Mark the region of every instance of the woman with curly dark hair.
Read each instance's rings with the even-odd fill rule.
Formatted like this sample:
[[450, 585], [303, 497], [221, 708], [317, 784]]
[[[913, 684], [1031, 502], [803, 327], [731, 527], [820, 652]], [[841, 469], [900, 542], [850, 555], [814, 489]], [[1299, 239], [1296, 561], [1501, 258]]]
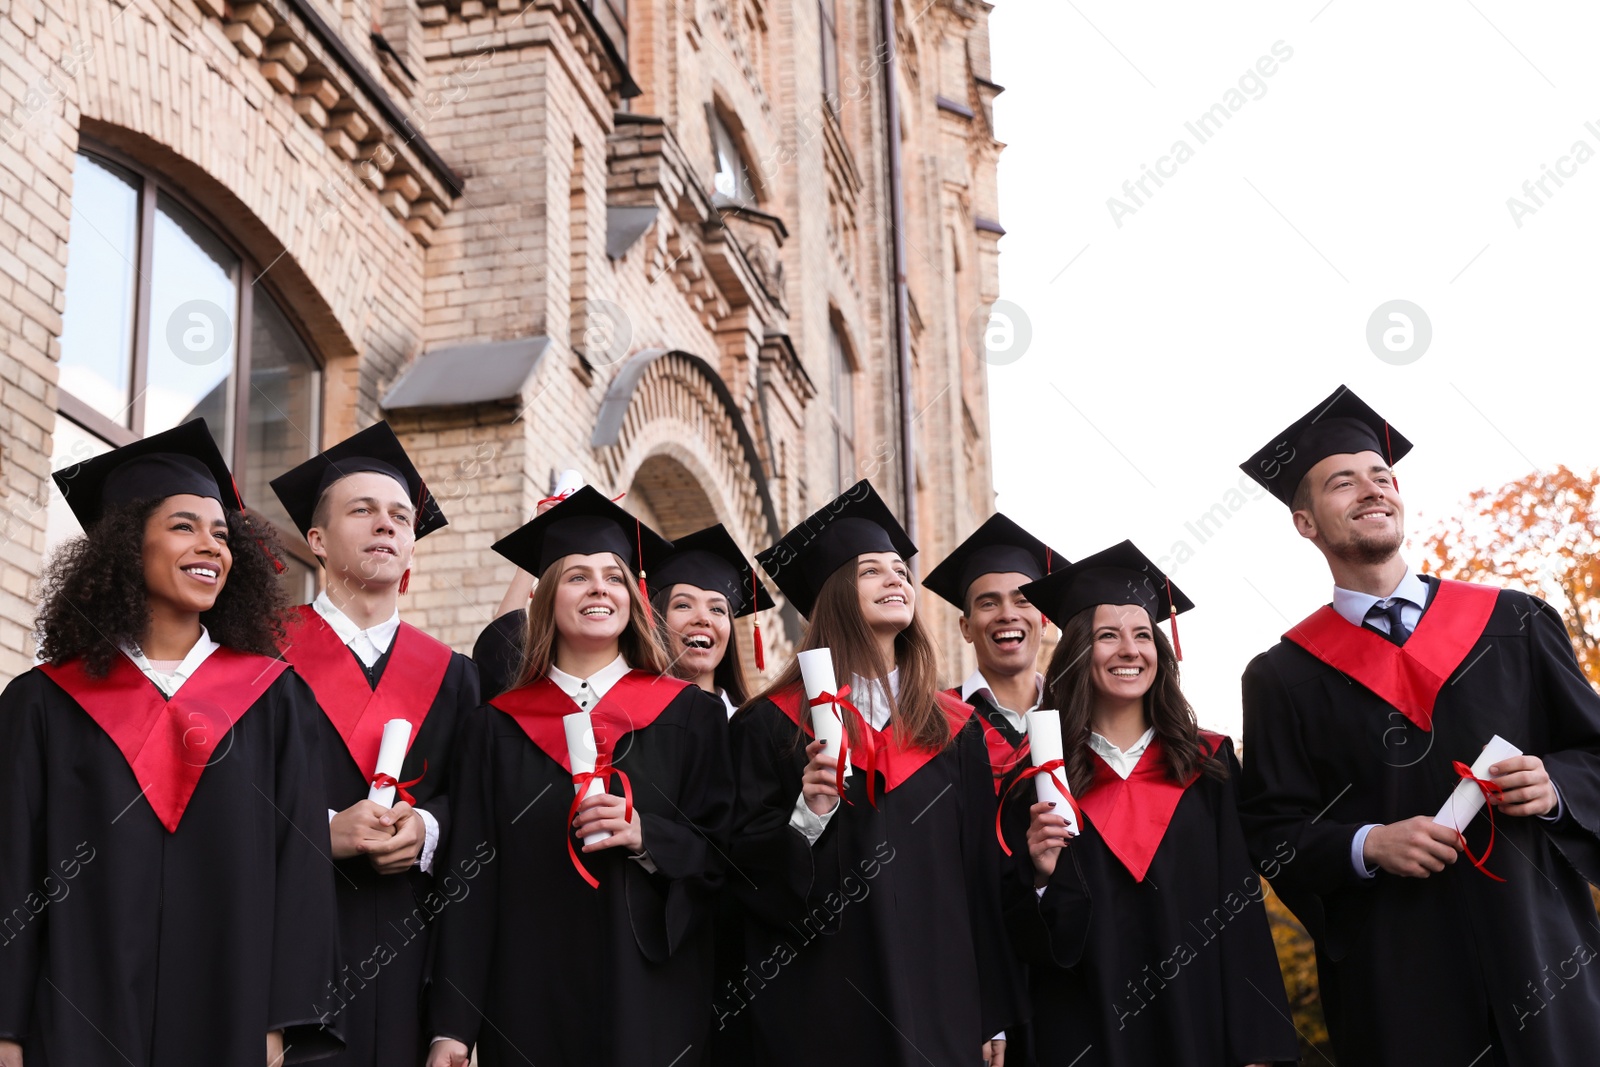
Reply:
[[57, 472], [56, 481], [87, 533], [60, 549], [48, 568], [38, 620], [41, 665], [15, 679], [0, 696], [0, 905], [10, 909], [0, 919], [0, 1065], [123, 1062], [139, 1067], [183, 1063], [293, 1063], [335, 1050], [340, 1043], [309, 1007], [337, 976], [334, 900], [320, 762], [309, 740], [318, 710], [310, 691], [274, 654], [283, 607], [272, 543], [246, 519], [229, 471], [201, 419]]
[[1074, 796], [1082, 817], [1079, 835], [1069, 836], [1067, 820], [1051, 803], [1034, 803], [1034, 789], [1009, 786], [1005, 815], [1014, 863], [1006, 871], [1007, 916], [1014, 946], [1028, 964], [1036, 1062], [1043, 1067], [1136, 1067], [1156, 1063], [1195, 1067], [1235, 1067], [1297, 1061], [1298, 1051], [1264, 907], [1265, 886], [1250, 865], [1236, 811], [1237, 764], [1229, 738], [1201, 730], [1179, 684], [1177, 654], [1155, 623], [1194, 606], [1131, 542], [1124, 542], [1020, 588], [1024, 597], [1062, 625], [1041, 706], [1058, 712], [1065, 765], [1055, 772]]

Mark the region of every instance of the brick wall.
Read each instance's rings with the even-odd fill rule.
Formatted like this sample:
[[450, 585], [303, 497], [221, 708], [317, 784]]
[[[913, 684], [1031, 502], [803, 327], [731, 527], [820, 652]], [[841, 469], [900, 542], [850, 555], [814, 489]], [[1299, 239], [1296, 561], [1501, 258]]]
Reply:
[[[624, 105], [616, 72], [576, 0], [398, 0], [319, 10], [337, 26], [365, 79], [345, 68], [284, 1], [224, 5], [218, 0], [18, 0], [0, 18], [0, 631], [0, 679], [24, 669], [42, 555], [74, 159], [80, 141], [120, 151], [164, 176], [246, 252], [324, 363], [322, 445], [383, 417], [382, 393], [424, 351], [449, 344], [548, 335], [552, 344], [517, 401], [391, 415], [452, 521], [422, 544], [404, 614], [460, 649], [469, 647], [512, 573], [488, 546], [531, 513], [554, 471], [573, 466], [671, 532], [722, 520], [752, 551], [825, 500], [833, 488], [827, 336], [837, 322], [858, 362], [856, 451], [862, 468], [891, 499], [899, 497], [898, 407], [877, 2], [838, 0], [841, 98], [837, 115], [823, 103], [817, 6], [804, 0], [634, 0], [629, 69], [643, 93]], [[991, 499], [983, 376], [960, 337], [966, 318], [995, 295], [994, 235], [975, 232], [974, 217], [996, 218], [993, 142], [975, 78], [987, 79], [986, 4], [942, 0], [899, 13], [910, 292], [915, 309], [917, 443], [925, 569], [983, 517]], [[761, 220], [732, 217], [713, 201], [709, 105], [733, 131], [752, 171]], [[595, 450], [590, 441], [602, 403], [630, 356], [654, 348], [689, 354], [658, 359], [635, 386], [617, 443]], [[656, 223], [616, 261], [605, 255], [608, 202], [657, 207]], [[958, 122], [933, 107], [933, 94], [965, 93], [979, 117]], [[366, 20], [374, 12], [399, 61], [373, 47]], [[457, 196], [423, 151], [429, 150], [462, 181]], [[387, 95], [411, 129], [389, 121], [376, 93]], [[959, 640], [941, 618], [946, 655], [961, 659]], [[754, 468], [736, 423], [757, 452]]]

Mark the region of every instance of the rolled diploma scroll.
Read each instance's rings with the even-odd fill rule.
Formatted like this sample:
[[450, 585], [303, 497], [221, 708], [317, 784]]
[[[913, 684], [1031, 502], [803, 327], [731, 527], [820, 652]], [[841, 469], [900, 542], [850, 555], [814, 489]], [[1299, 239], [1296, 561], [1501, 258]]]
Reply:
[[563, 497], [583, 487], [585, 483], [584, 477], [578, 470], [568, 469], [561, 472], [554, 490], [552, 496]]
[[[823, 693], [838, 694], [831, 651], [828, 647], [798, 652], [798, 659], [813, 732], [816, 739], [827, 741], [823, 752], [838, 759], [843, 746], [844, 728], [841, 713], [830, 703], [813, 706], [809, 703]], [[846, 774], [853, 770], [853, 761], [847, 761]]]
[[[397, 781], [399, 781], [412, 731], [412, 724], [406, 719], [392, 719], [385, 723], [374, 775], [384, 774]], [[369, 800], [386, 808], [393, 807], [396, 791], [395, 785], [382, 787], [372, 786], [369, 791]]]
[[[1064, 755], [1059, 715], [1057, 710], [1038, 710], [1025, 713], [1032, 765], [1037, 767], [1049, 762], [1062, 759]], [[1049, 774], [1037, 774], [1033, 778], [1039, 802], [1050, 802], [1056, 805], [1053, 813], [1065, 817], [1069, 834], [1076, 836], [1080, 831], [1072, 807]], [[1054, 774], [1065, 782], [1064, 769], [1058, 769]]]
[[[575, 776], [595, 770], [598, 754], [589, 711], [580, 711], [562, 716], [572, 774]], [[602, 779], [596, 778], [589, 781], [583, 794], [586, 798], [606, 793], [606, 784]], [[585, 845], [595, 844], [612, 836], [609, 831], [597, 831], [584, 836]], [[575, 792], [579, 787], [574, 783]]]
[[[1462, 778], [1458, 783], [1449, 798], [1434, 818], [1435, 823], [1463, 832], [1486, 802], [1483, 791], [1477, 783]], [[1503, 759], [1522, 754], [1521, 750], [1500, 736], [1494, 735], [1471, 766], [1472, 774], [1481, 779], [1489, 779], [1488, 768]]]

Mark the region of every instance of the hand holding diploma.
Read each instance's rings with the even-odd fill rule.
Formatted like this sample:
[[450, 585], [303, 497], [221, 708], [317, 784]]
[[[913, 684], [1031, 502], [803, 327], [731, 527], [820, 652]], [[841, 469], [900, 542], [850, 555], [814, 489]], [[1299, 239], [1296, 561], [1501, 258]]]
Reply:
[[[589, 711], [579, 711], [562, 717], [568, 750], [570, 769], [573, 776], [575, 793], [581, 791], [584, 801], [578, 805], [580, 817], [574, 822], [575, 828], [583, 821], [582, 815], [584, 804], [606, 795], [606, 779], [601, 776], [590, 777], [580, 785], [579, 776], [594, 775], [599, 757], [598, 748]], [[612, 831], [589, 826], [583, 836], [585, 847], [597, 845], [611, 835]]]
[[1025, 713], [1032, 766], [1041, 772], [1033, 776], [1039, 802], [1051, 803], [1057, 815], [1065, 818], [1070, 837], [1081, 831], [1076, 818], [1076, 809], [1065, 789], [1064, 751], [1058, 710], [1039, 710]]
[[634, 853], [643, 853], [642, 826], [638, 810], [634, 808], [629, 819], [624, 798], [603, 792], [585, 798], [579, 805], [577, 817], [574, 821], [574, 829], [585, 841], [582, 851], [589, 852], [625, 845]]
[[[843, 709], [836, 701], [824, 700], [820, 703], [813, 703], [823, 697], [839, 697], [831, 651], [828, 647], [799, 652], [797, 656], [814, 738], [825, 743], [823, 750], [835, 758], [844, 750], [845, 727], [843, 721]], [[846, 773], [854, 765], [846, 756]]]
[[1048, 883], [1063, 847], [1080, 832], [1073, 803], [1060, 786], [1066, 784], [1059, 716], [1056, 710], [1039, 710], [1025, 713], [1032, 770], [1031, 776], [1035, 785], [1037, 802], [1029, 808], [1030, 818], [1027, 840], [1029, 854], [1035, 870], [1035, 886], [1040, 887]]
[[823, 740], [814, 740], [806, 748], [807, 761], [802, 778], [802, 796], [809, 810], [818, 815], [824, 815], [833, 810], [839, 804], [840, 794], [837, 788], [837, 757], [828, 751], [828, 743]]

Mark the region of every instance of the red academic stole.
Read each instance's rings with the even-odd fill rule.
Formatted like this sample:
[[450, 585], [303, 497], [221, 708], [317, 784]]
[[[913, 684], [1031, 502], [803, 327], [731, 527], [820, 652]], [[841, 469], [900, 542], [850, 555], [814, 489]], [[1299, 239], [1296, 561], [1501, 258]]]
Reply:
[[1405, 645], [1397, 645], [1380, 633], [1352, 624], [1326, 605], [1283, 635], [1321, 661], [1352, 678], [1396, 708], [1422, 730], [1429, 731], [1437, 695], [1480, 638], [1494, 610], [1499, 591], [1491, 587], [1443, 579]]
[[[669, 676], [632, 669], [609, 688], [590, 713], [597, 755], [597, 766], [610, 766], [614, 746], [623, 735], [650, 726], [689, 683]], [[488, 703], [512, 717], [528, 738], [543, 752], [571, 775], [571, 768], [562, 717], [582, 710], [554, 681], [546, 677], [492, 698]]]
[[[1153, 739], [1126, 780], [1096, 753], [1096, 773], [1085, 792], [1076, 799], [1081, 810], [1088, 815], [1103, 841], [1137, 882], [1143, 880], [1185, 790], [1200, 776], [1197, 770], [1184, 785], [1175, 784], [1169, 776], [1159, 739]], [[1211, 756], [1220, 752], [1224, 737], [1202, 730], [1199, 737]]]
[[[889, 729], [881, 732], [866, 724], [863, 716], [863, 722], [875, 751], [876, 770], [883, 775], [885, 792], [892, 790], [905, 782], [940, 752], [932, 750], [904, 746], [898, 741], [892, 722]], [[773, 694], [770, 699], [793, 722], [809, 736], [814, 736], [808, 715], [801, 712], [803, 692], [796, 686]], [[952, 737], [960, 731], [974, 711], [972, 707], [944, 692], [939, 692], [934, 695], [948, 718]]]
[[118, 655], [105, 679], [91, 679], [78, 658], [58, 666], [43, 664], [39, 669], [81, 706], [119, 748], [151, 808], [169, 833], [176, 831], [190, 799], [219, 742], [287, 667], [282, 661], [219, 646], [168, 700], [126, 656]]
[[374, 775], [385, 722], [403, 718], [413, 725], [409, 744], [414, 743], [451, 662], [451, 648], [403, 621], [398, 627], [385, 669], [376, 689], [372, 688], [352, 653], [323, 618], [309, 604], [295, 607], [283, 656], [309, 684], [325, 715], [337, 730], [362, 776], [370, 779]]

